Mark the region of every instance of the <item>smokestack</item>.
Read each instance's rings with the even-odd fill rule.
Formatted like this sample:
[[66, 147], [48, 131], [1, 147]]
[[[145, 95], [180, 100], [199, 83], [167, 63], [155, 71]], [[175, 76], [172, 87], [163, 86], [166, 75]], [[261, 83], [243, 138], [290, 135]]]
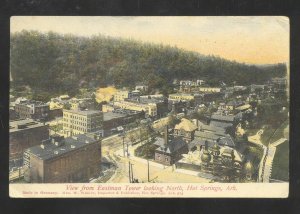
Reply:
[[168, 143], [168, 126], [165, 127], [164, 136], [164, 144], [167, 145]]

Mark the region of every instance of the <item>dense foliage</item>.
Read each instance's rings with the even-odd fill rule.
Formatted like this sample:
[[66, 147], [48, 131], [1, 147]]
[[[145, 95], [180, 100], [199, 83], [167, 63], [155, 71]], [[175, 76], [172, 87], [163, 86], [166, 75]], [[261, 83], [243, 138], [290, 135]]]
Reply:
[[217, 84], [221, 81], [230, 84], [234, 82], [245, 85], [253, 83], [262, 83], [274, 76], [283, 77], [286, 72], [286, 64], [279, 64], [259, 67], [252, 65], [248, 65], [226, 60], [215, 56], [205, 56], [198, 53], [186, 51], [173, 47], [153, 44], [123, 39], [107, 37], [99, 35], [88, 38], [69, 35], [62, 35], [51, 32], [44, 34], [34, 31], [23, 31], [11, 35], [11, 72], [13, 80], [13, 86], [28, 86], [35, 91], [53, 93], [63, 93], [76, 94], [80, 87], [97, 87], [113, 84], [119, 87], [127, 86], [132, 87], [137, 83], [144, 82], [153, 90], [158, 89], [164, 92], [171, 88], [172, 79], [185, 79], [200, 78], [206, 80], [209, 84], [213, 85]]

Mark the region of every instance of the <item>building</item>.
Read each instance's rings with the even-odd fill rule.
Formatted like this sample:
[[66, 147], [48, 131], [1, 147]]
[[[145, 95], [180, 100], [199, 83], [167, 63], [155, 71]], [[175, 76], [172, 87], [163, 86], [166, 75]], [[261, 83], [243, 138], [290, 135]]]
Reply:
[[156, 105], [157, 113], [157, 117], [160, 118], [164, 116], [168, 113], [168, 101], [166, 97], [159, 95], [149, 95], [147, 96], [140, 96], [138, 99], [138, 101], [139, 103], [150, 104]]
[[92, 98], [79, 98], [81, 99], [76, 98], [72, 98], [72, 99], [68, 101], [69, 106], [70, 104], [70, 109], [73, 110], [82, 110], [87, 109], [92, 110], [96, 110], [95, 108], [95, 104]]
[[247, 90], [247, 87], [245, 86], [234, 86], [233, 89], [234, 87], [234, 91], [243, 91]]
[[272, 78], [271, 83], [272, 90], [275, 94], [279, 94], [286, 93], [288, 88], [287, 86], [288, 86], [287, 78]]
[[248, 111], [252, 108], [250, 104], [247, 104], [240, 106], [235, 109], [238, 111], [243, 112]]
[[63, 131], [66, 136], [70, 136], [80, 134], [99, 131], [103, 129], [103, 112], [99, 111], [91, 110], [68, 110], [64, 109], [63, 112]]
[[178, 94], [170, 94], [169, 96], [169, 100], [184, 101], [191, 101], [195, 99], [195, 96], [192, 94], [176, 93]]
[[227, 102], [225, 106], [226, 110], [234, 110], [238, 107], [244, 105], [244, 102], [243, 102], [239, 100], [235, 100]]
[[113, 103], [109, 103], [107, 104], [103, 104], [102, 107], [102, 112], [111, 112], [115, 110], [116, 109], [118, 108], [114, 106]]
[[119, 108], [124, 109], [135, 111], [141, 111], [145, 112], [145, 116], [148, 117], [156, 117], [157, 115], [157, 107], [156, 103], [151, 103], [153, 102], [147, 103], [142, 103], [138, 101], [131, 100], [128, 100], [124, 101], [114, 102], [114, 106]]
[[103, 115], [103, 126], [104, 136], [106, 136], [113, 133], [113, 129], [116, 129], [117, 127], [126, 125], [135, 121], [138, 119], [140, 119], [144, 118], [144, 113], [142, 112], [135, 112], [127, 110], [126, 110], [121, 109], [110, 112], [104, 112]]
[[287, 79], [285, 78], [272, 78], [271, 81], [272, 84], [275, 85], [282, 85], [286, 86], [287, 84]]
[[164, 138], [158, 138], [154, 144], [154, 145], [158, 146], [155, 151], [154, 160], [165, 165], [171, 165], [175, 163], [180, 159], [182, 158], [182, 154], [184, 154], [188, 152], [188, 148], [187, 144], [181, 137], [169, 136], [168, 129], [169, 128], [166, 128], [164, 134]]
[[236, 119], [234, 115], [226, 115], [214, 113], [214, 114], [211, 115], [210, 121], [210, 125], [223, 128], [224, 129], [234, 126], [236, 122]]
[[27, 149], [24, 153], [24, 178], [27, 182], [36, 183], [60, 183], [83, 182], [87, 182], [92, 178], [98, 177], [101, 170], [101, 140], [93, 138], [92, 136], [84, 135], [78, 135], [66, 138], [59, 136], [54, 136], [46, 140], [40, 141], [41, 144]]
[[180, 86], [199, 86], [204, 84], [206, 82], [203, 80], [197, 80], [195, 81], [191, 80], [193, 81], [189, 80], [182, 80], [179, 82]]
[[17, 113], [14, 109], [15, 108], [10, 107], [9, 110], [9, 120], [15, 120], [19, 119], [19, 117]]
[[114, 94], [114, 98], [112, 99], [116, 102], [123, 101], [126, 99], [131, 98], [132, 94], [130, 91], [125, 90], [123, 91], [118, 91], [118, 92]]
[[183, 118], [182, 118], [180, 123], [176, 125], [175, 124], [174, 132], [174, 136], [181, 137], [187, 143], [191, 142], [194, 138], [194, 134], [197, 129], [197, 126], [187, 119]]
[[174, 101], [181, 102], [179, 101], [185, 102], [189, 102], [189, 105], [192, 106], [198, 106], [196, 105], [201, 104], [202, 96], [199, 94], [193, 94], [181, 93], [178, 93], [174, 94], [170, 94], [169, 97], [169, 101]]
[[138, 90], [144, 92], [148, 91], [148, 86], [143, 84], [139, 84], [135, 86], [135, 90]]
[[49, 134], [48, 125], [35, 121], [31, 119], [24, 119], [22, 120], [10, 121], [9, 126], [9, 152], [10, 168], [15, 167], [17, 167], [16, 166], [15, 162], [23, 159], [23, 153], [27, 148], [40, 144], [41, 141], [49, 138]]
[[176, 113], [174, 114], [185, 112], [186, 108], [190, 107], [190, 103], [187, 101], [182, 101], [172, 100], [168, 100], [168, 111], [171, 112]]
[[267, 87], [268, 86], [264, 85], [251, 84], [250, 87], [250, 91], [253, 92], [260, 91], [264, 91]]
[[30, 119], [41, 120], [48, 119], [49, 115], [49, 105], [45, 103], [40, 101], [30, 100], [25, 100], [24, 101], [20, 101], [20, 102], [15, 104], [15, 110], [18, 114], [21, 119]]
[[222, 89], [217, 87], [200, 87], [199, 90], [200, 92], [207, 93], [214, 93], [221, 92]]

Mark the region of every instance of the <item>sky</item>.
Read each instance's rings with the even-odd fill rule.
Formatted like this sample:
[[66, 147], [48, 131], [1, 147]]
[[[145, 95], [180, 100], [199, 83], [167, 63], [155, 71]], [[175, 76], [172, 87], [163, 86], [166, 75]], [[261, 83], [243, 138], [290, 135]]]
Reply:
[[63, 34], [73, 34], [87, 37], [100, 34], [115, 37], [128, 38], [141, 41], [174, 46], [187, 50], [198, 52], [202, 54], [219, 56], [227, 59], [250, 64], [262, 64], [285, 63], [289, 64], [289, 18], [281, 16], [265, 16], [219, 17], [208, 16], [198, 17], [130, 17], [113, 17], [105, 16], [97, 17], [87, 16], [83, 17], [77, 16], [60, 16], [13, 16], [11, 19], [11, 33], [18, 32], [25, 30], [37, 30], [41, 32], [46, 32], [51, 31]]

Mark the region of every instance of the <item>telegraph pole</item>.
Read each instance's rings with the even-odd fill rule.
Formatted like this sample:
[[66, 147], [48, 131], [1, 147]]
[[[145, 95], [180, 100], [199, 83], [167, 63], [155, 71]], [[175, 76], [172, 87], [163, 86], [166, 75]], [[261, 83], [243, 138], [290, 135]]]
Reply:
[[148, 170], [148, 182], [150, 182], [150, 172], [149, 163], [149, 159], [147, 159], [147, 164], [148, 168], [147, 172]]
[[131, 164], [129, 160], [129, 183], [132, 183], [131, 178]]
[[135, 164], [130, 164], [131, 168], [131, 178], [132, 182], [134, 182], [133, 171], [133, 167], [131, 166]]

